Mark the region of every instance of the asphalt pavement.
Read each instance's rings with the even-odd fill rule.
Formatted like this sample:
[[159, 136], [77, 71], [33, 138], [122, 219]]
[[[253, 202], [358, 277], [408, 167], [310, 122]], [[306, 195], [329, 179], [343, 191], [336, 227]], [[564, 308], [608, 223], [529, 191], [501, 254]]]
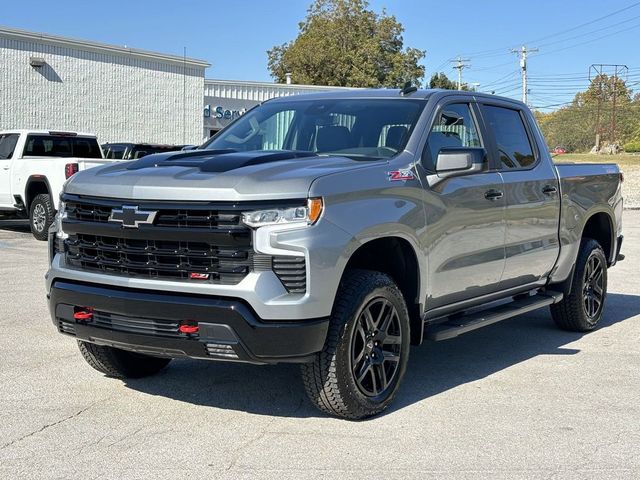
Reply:
[[354, 422], [330, 418], [318, 412], [307, 402], [296, 365], [258, 366], [176, 360], [162, 374], [142, 380], [120, 381], [104, 377], [84, 363], [74, 340], [57, 333], [48, 315], [43, 276], [48, 264], [46, 244], [32, 239], [24, 222], [0, 220], [0, 479], [89, 479], [330, 478], [528, 479], [533, 478], [640, 479], [640, 211], [624, 211], [625, 259], [610, 271], [605, 317], [599, 329], [587, 335], [556, 330], [546, 308], [448, 341], [413, 347], [407, 375], [394, 405], [387, 413], [368, 421]]

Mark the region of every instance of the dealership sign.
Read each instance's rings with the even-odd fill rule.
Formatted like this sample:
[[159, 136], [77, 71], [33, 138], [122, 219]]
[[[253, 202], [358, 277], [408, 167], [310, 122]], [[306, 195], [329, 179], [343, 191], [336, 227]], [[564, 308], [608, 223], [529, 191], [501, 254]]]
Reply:
[[244, 114], [247, 110], [246, 108], [236, 109], [229, 109], [222, 106], [216, 106], [206, 105], [204, 108], [204, 117], [207, 118], [211, 118], [211, 117], [219, 119], [231, 120], [236, 118]]

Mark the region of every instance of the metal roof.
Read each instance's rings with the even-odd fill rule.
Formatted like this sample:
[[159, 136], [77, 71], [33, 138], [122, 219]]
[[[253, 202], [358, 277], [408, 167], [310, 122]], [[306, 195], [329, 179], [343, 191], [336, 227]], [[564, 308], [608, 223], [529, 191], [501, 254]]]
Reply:
[[126, 46], [117, 46], [90, 41], [70, 38], [0, 26], [0, 37], [23, 41], [44, 42], [50, 44], [66, 47], [70, 47], [82, 50], [103, 53], [122, 54], [140, 58], [146, 60], [153, 60], [166, 63], [194, 66], [204, 68], [211, 66], [207, 61], [184, 57], [131, 48]]

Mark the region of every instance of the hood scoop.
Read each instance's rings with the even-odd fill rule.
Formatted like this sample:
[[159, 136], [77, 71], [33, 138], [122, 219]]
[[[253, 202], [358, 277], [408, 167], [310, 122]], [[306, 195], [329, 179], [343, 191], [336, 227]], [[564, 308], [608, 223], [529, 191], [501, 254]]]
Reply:
[[300, 158], [318, 157], [315, 153], [303, 151], [286, 151], [264, 152], [257, 151], [243, 152], [237, 152], [233, 150], [196, 150], [187, 152], [156, 154], [145, 157], [128, 165], [126, 170], [136, 170], [153, 167], [165, 167], [176, 166], [196, 168], [203, 172], [222, 173], [248, 166], [256, 165]]

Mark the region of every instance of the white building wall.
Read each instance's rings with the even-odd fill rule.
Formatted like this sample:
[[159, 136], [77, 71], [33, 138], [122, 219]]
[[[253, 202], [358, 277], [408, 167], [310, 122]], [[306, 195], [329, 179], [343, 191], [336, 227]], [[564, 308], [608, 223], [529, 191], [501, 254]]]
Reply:
[[337, 87], [293, 84], [289, 85], [285, 84], [262, 82], [238, 81], [207, 79], [204, 84], [204, 97], [210, 97], [225, 98], [258, 102], [262, 102], [272, 98], [291, 95], [317, 92], [344, 89], [350, 89], [347, 87]]
[[[179, 144], [186, 143], [198, 144], [202, 137], [202, 108], [205, 62], [195, 61], [181, 62], [179, 58], [118, 47], [108, 48], [89, 43], [85, 45], [78, 41], [62, 42], [6, 34], [0, 31], [0, 129], [29, 128], [84, 131], [97, 134], [100, 142], [125, 141]], [[46, 64], [38, 69], [30, 65], [30, 57], [44, 58]]]

